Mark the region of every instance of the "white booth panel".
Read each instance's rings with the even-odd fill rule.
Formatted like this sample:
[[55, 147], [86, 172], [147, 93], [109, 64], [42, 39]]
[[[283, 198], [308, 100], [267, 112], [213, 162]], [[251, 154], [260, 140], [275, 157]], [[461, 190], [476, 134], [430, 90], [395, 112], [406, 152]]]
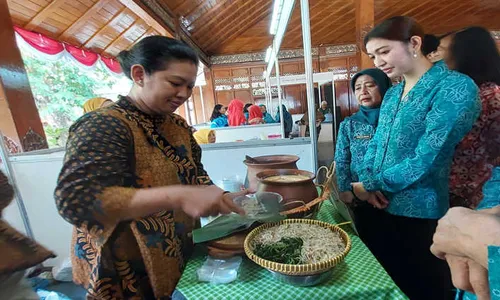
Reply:
[[44, 264], [50, 266], [54, 265], [58, 262], [67, 258], [69, 254], [72, 230], [72, 225], [68, 223], [59, 215], [55, 204], [54, 193], [58, 176], [62, 166], [64, 151], [43, 155], [27, 155], [10, 157], [10, 160], [17, 186], [19, 190], [28, 214], [28, 218], [35, 240], [49, 249], [58, 256], [54, 259], [48, 260]]

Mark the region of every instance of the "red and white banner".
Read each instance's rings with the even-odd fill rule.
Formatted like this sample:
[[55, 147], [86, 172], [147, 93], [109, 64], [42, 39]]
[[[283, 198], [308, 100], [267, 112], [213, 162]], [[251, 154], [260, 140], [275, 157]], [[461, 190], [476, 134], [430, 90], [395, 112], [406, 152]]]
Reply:
[[57, 41], [39, 33], [28, 31], [17, 26], [14, 26], [21, 48], [26, 48], [22, 46], [29, 45], [31, 49], [33, 49], [40, 53], [43, 53], [44, 58], [55, 60], [66, 57], [80, 64], [81, 66], [86, 68], [93, 67], [99, 62], [108, 70], [112, 73], [118, 75], [122, 73], [119, 63], [115, 58], [105, 57], [91, 51], [79, 48], [66, 43]]

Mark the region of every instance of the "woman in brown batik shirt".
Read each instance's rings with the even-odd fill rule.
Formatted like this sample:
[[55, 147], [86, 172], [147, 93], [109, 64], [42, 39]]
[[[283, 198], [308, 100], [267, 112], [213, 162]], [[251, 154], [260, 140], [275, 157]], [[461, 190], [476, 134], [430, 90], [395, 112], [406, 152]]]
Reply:
[[183, 42], [160, 36], [146, 37], [129, 50], [121, 52], [118, 58], [124, 72], [134, 83], [128, 96], [120, 98], [116, 104], [84, 115], [71, 127], [63, 166], [55, 193], [56, 202], [61, 215], [75, 226], [72, 256], [74, 281], [87, 289], [89, 299], [169, 299], [182, 272], [185, 259], [192, 246], [188, 233], [193, 230], [194, 218], [222, 213], [241, 212], [232, 202], [233, 194], [228, 194], [213, 185], [201, 163], [201, 152], [186, 121], [172, 113], [190, 97], [197, 75], [198, 58], [194, 51]]

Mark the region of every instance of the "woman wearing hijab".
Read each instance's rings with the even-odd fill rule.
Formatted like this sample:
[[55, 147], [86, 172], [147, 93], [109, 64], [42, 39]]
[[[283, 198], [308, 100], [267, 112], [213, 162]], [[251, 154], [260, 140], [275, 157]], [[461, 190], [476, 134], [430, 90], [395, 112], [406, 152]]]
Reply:
[[243, 110], [244, 106], [243, 102], [237, 99], [234, 99], [229, 103], [227, 113], [228, 111], [228, 120], [229, 126], [238, 126], [245, 125], [246, 123], [246, 119], [243, 113]]
[[248, 109], [249, 115], [248, 120], [248, 124], [251, 125], [264, 124], [263, 115], [261, 109], [256, 105], [251, 105]]
[[263, 118], [266, 124], [276, 123], [275, 122], [275, 121], [271, 115], [271, 114], [267, 112], [267, 109], [265, 105], [263, 104], [259, 105], [259, 106], [263, 115]]
[[383, 251], [379, 251], [377, 240], [371, 239], [374, 235], [370, 231], [378, 229], [372, 225], [374, 217], [381, 211], [366, 202], [356, 199], [352, 192], [351, 182], [359, 182], [359, 176], [362, 171], [364, 166], [363, 162], [364, 156], [367, 151], [369, 143], [375, 133], [378, 121], [382, 100], [388, 89], [392, 86], [392, 82], [384, 72], [375, 68], [370, 69], [366, 69], [356, 74], [351, 81], [351, 86], [355, 93], [359, 106], [359, 111], [355, 114], [341, 122], [339, 130], [335, 156], [336, 168], [336, 172], [341, 200], [352, 207], [356, 226], [360, 237], [373, 253], [377, 257], [383, 255]]
[[113, 105], [113, 101], [110, 100], [106, 98], [97, 97], [99, 98], [93, 98], [86, 101], [83, 106], [84, 112], [85, 113], [87, 113], [95, 110], [100, 108], [108, 106]]
[[211, 122], [211, 128], [227, 127], [228, 125], [228, 120], [226, 114], [226, 108], [222, 106], [224, 105], [218, 104], [214, 107], [210, 120]]
[[195, 139], [199, 145], [206, 144], [215, 143], [216, 141], [216, 137], [215, 132], [214, 130], [205, 128], [206, 129], [201, 129], [195, 132], [193, 135]]
[[[293, 124], [293, 119], [291, 115], [284, 104], [282, 104], [284, 129], [285, 133], [285, 138], [288, 138], [291, 132], [292, 132]], [[280, 121], [280, 113], [279, 108], [278, 106], [277, 111], [275, 118], [276, 122], [279, 123]]]

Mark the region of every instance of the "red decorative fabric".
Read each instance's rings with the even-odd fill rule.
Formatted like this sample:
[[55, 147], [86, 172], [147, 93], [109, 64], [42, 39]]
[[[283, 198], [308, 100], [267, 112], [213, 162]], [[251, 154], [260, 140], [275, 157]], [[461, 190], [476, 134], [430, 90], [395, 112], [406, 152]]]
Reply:
[[72, 57], [82, 64], [89, 67], [94, 65], [97, 61], [99, 59], [99, 55], [96, 53], [87, 50], [81, 49], [71, 45], [67, 44], [64, 45], [66, 49]]
[[57, 41], [47, 37], [41, 34], [25, 30], [19, 27], [15, 26], [14, 28], [17, 33], [30, 45], [37, 50], [46, 54], [53, 55], [58, 54], [63, 51], [64, 51], [64, 47], [61, 43]]
[[73, 46], [66, 43], [64, 44], [39, 33], [28, 31], [20, 27], [14, 26], [15, 31], [32, 47], [41, 52], [50, 55], [56, 55], [66, 50], [72, 57], [83, 65], [88, 67], [92, 66], [100, 59], [107, 68], [112, 72], [118, 74], [122, 73], [119, 63], [113, 58], [103, 57], [96, 53]]
[[110, 58], [105, 57], [101, 56], [101, 61], [105, 64], [107, 68], [113, 72], [118, 74], [122, 73], [122, 71], [120, 65], [116, 59]]
[[454, 156], [450, 176], [450, 201], [452, 206], [463, 206], [475, 208], [483, 198], [482, 189], [485, 182], [490, 178], [493, 167], [500, 165], [500, 86], [493, 83], [486, 83], [480, 86], [480, 97], [482, 105], [482, 112], [472, 129], [457, 146]]

